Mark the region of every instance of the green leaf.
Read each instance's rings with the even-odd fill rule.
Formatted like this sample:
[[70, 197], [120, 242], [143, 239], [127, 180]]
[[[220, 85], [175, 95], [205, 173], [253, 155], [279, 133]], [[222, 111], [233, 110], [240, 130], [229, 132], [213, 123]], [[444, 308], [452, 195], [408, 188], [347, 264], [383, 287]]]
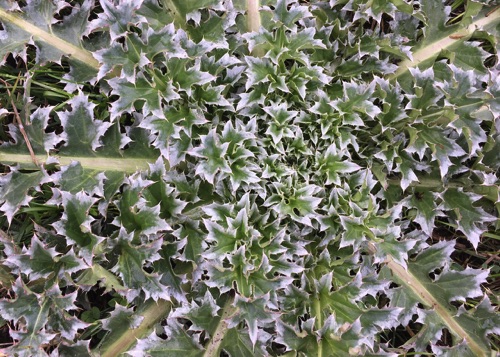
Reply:
[[264, 202], [264, 206], [273, 208], [278, 213], [288, 215], [294, 220], [303, 224], [310, 226], [313, 224], [311, 220], [315, 215], [315, 210], [323, 199], [313, 196], [319, 191], [319, 187], [312, 185], [304, 185], [301, 187], [292, 187], [292, 182], [287, 180], [286, 184], [276, 183], [273, 186], [277, 189], [278, 193], [272, 195]]
[[[416, 338], [419, 342], [417, 348], [423, 350], [429, 342], [433, 344], [440, 338], [441, 329], [446, 327], [453, 334], [453, 346], [464, 338], [467, 342], [468, 348], [473, 354], [480, 355], [486, 354], [489, 348], [486, 336], [491, 327], [491, 322], [481, 323], [482, 329], [478, 321], [473, 319], [458, 319], [457, 310], [450, 302], [463, 300], [483, 295], [479, 285], [484, 281], [489, 272], [479, 271], [469, 268], [463, 270], [450, 268], [451, 264], [449, 256], [453, 250], [454, 242], [443, 241], [424, 250], [413, 260], [408, 262], [407, 270], [390, 258], [388, 260], [388, 266], [397, 278], [396, 282], [402, 285], [406, 288], [399, 291], [400, 297], [403, 292], [408, 298], [399, 299], [392, 304], [408, 309], [408, 305], [420, 301], [426, 308], [418, 311], [420, 321], [426, 326], [420, 331]], [[430, 273], [435, 274], [435, 280], [431, 277]]]
[[89, 264], [92, 262], [93, 256], [92, 252], [97, 244], [104, 239], [92, 233], [91, 223], [95, 220], [89, 214], [90, 207], [95, 204], [97, 200], [80, 191], [74, 195], [67, 192], [61, 192], [62, 200], [64, 211], [63, 215], [60, 221], [54, 223], [53, 225], [57, 233], [65, 237], [70, 244], [75, 244], [81, 250], [82, 258]]
[[0, 49], [1, 65], [9, 53], [20, 56], [26, 60], [26, 47], [32, 38], [37, 50], [36, 62], [41, 64], [51, 61], [59, 63], [62, 55], [68, 56], [96, 69], [98, 68], [98, 62], [93, 58], [91, 53], [82, 46], [82, 34], [86, 33], [87, 22], [92, 2], [86, 1], [80, 6], [74, 6], [71, 14], [65, 17], [61, 23], [57, 24], [54, 16], [58, 10], [56, 4], [42, 0], [32, 1], [22, 8], [22, 14], [15, 14], [6, 7], [7, 3], [1, 3], [0, 18], [4, 26], [0, 36]]
[[486, 142], [487, 136], [483, 128], [481, 127], [482, 119], [478, 112], [483, 103], [476, 98], [471, 98], [479, 85], [478, 80], [473, 71], [464, 71], [452, 65], [450, 65], [454, 80], [446, 87], [447, 95], [447, 100], [454, 106], [457, 117], [451, 124], [454, 128], [466, 138], [469, 149], [469, 153], [473, 154], [480, 150], [482, 143]]
[[338, 153], [337, 149], [335, 144], [332, 144], [326, 149], [323, 157], [319, 159], [319, 171], [326, 173], [327, 178], [326, 183], [328, 185], [333, 184], [340, 185], [341, 183], [339, 174], [351, 173], [357, 171], [362, 167], [352, 162], [341, 153]]
[[15, 324], [22, 323], [23, 327], [18, 330], [12, 330], [11, 334], [18, 342], [10, 348], [13, 355], [19, 353], [34, 355], [41, 355], [42, 351], [41, 346], [50, 342], [59, 335], [67, 339], [74, 339], [79, 328], [83, 328], [88, 325], [82, 322], [69, 314], [69, 310], [76, 310], [76, 306], [72, 305], [76, 297], [76, 292], [72, 294], [62, 295], [60, 289], [56, 286], [53, 287], [40, 294], [33, 293], [19, 278], [13, 286], [16, 298], [11, 300], [7, 299], [0, 300], [0, 307], [4, 318], [15, 321]]
[[185, 92], [188, 96], [192, 95], [192, 88], [195, 84], [201, 86], [214, 80], [216, 78], [209, 73], [200, 71], [200, 63], [197, 63], [193, 66], [187, 67], [188, 63], [192, 61], [188, 59], [180, 58], [171, 58], [166, 62], [166, 66], [169, 72], [168, 75], [171, 79], [173, 84], [179, 92]]
[[226, 228], [217, 223], [213, 222], [208, 219], [204, 220], [205, 227], [208, 231], [207, 242], [217, 242], [217, 245], [211, 248], [202, 255], [208, 259], [222, 259], [225, 253], [234, 252], [236, 248], [241, 246], [249, 242], [258, 235], [258, 232], [254, 230], [249, 226], [248, 217], [248, 213], [246, 209], [242, 209], [238, 213], [235, 219], [229, 217], [225, 217], [228, 227]]
[[270, 89], [274, 90], [276, 88], [281, 89], [284, 93], [289, 91], [285, 83], [277, 78], [277, 69], [271, 62], [264, 59], [257, 58], [251, 57], [246, 57], [245, 60], [247, 62], [248, 68], [247, 76], [248, 80], [245, 86], [247, 90], [252, 87], [259, 87], [256, 85], [270, 82], [270, 85], [264, 93], [270, 92]]
[[104, 174], [98, 170], [85, 170], [79, 162], [73, 161], [70, 165], [62, 168], [59, 183], [62, 191], [66, 191], [75, 194], [78, 192], [83, 191], [91, 195], [95, 194], [99, 195], [103, 195], [103, 188]]
[[373, 104], [373, 100], [371, 98], [375, 89], [375, 84], [367, 85], [350, 82], [352, 83], [344, 82], [343, 85], [343, 93], [344, 95], [342, 99], [337, 99], [332, 102], [332, 106], [339, 111], [345, 125], [364, 126], [362, 115], [365, 115], [372, 118], [379, 114], [382, 111], [377, 106]]
[[110, 36], [112, 41], [114, 41], [119, 37], [126, 35], [128, 32], [130, 24], [138, 20], [138, 18], [135, 14], [136, 10], [140, 7], [141, 1], [136, 0], [123, 3], [115, 4], [107, 0], [103, 0], [101, 5], [104, 12], [99, 15], [92, 25], [94, 27], [109, 27]]
[[58, 113], [62, 125], [64, 129], [64, 133], [62, 137], [65, 143], [61, 151], [62, 154], [69, 155], [91, 155], [101, 144], [100, 139], [112, 124], [94, 119], [93, 111], [96, 105], [91, 103], [87, 97], [82, 94], [75, 97], [68, 102], [71, 106], [73, 110]]
[[477, 225], [483, 222], [490, 222], [495, 220], [496, 218], [485, 212], [482, 208], [473, 206], [473, 203], [478, 200], [480, 196], [464, 192], [460, 189], [454, 189], [448, 188], [442, 196], [443, 201], [442, 204], [443, 209], [453, 211], [455, 215], [454, 221], [457, 223], [458, 229], [462, 231], [474, 247], [476, 249], [479, 243], [481, 234], [486, 230]]
[[141, 3], [140, 9], [139, 7], [135, 12], [138, 16], [142, 16], [147, 19], [148, 25], [153, 29], [157, 31], [161, 31], [167, 26], [172, 25], [173, 19], [169, 12], [164, 10], [157, 1], [151, 0], [146, 0]]
[[104, 198], [109, 202], [115, 194], [119, 189], [123, 182], [124, 182], [125, 176], [123, 172], [109, 171], [105, 173], [106, 177], [104, 181], [103, 190]]
[[250, 338], [248, 331], [246, 329], [230, 328], [227, 332], [221, 346], [222, 349], [231, 356], [252, 357], [263, 357], [267, 355], [264, 344], [258, 344], [254, 347]]
[[386, 256], [390, 256], [397, 262], [404, 267], [406, 267], [406, 262], [408, 258], [408, 252], [415, 246], [416, 242], [415, 240], [396, 240], [396, 235], [386, 234], [384, 240], [376, 244], [377, 249], [377, 253], [375, 255], [375, 261], [377, 261], [377, 257], [382, 262]]
[[442, 346], [433, 345], [432, 347], [432, 351], [438, 355], [445, 355], [451, 357], [460, 357], [462, 356], [473, 357], [475, 356], [470, 350], [467, 345], [466, 341], [462, 341], [462, 342], [452, 347]]
[[365, 60], [360, 60], [356, 59], [347, 61], [337, 67], [338, 75], [345, 78], [349, 78], [356, 77], [363, 74], [372, 74], [393, 73], [396, 69], [396, 67], [384, 61], [381, 61], [372, 57], [370, 57]]
[[[139, 127], [150, 130], [153, 135], [151, 137], [152, 144], [155, 148], [159, 149], [163, 157], [168, 160], [171, 167], [178, 165], [184, 158], [186, 149], [181, 151], [176, 148], [183, 145], [182, 130], [187, 136], [192, 137], [194, 125], [198, 126], [207, 123], [201, 111], [184, 107], [179, 108], [171, 107], [164, 112], [164, 117], [148, 116], [141, 123]], [[188, 140], [188, 146], [192, 143]]]
[[[134, 150], [134, 145], [129, 143], [132, 139], [136, 139], [135, 133], [140, 129], [136, 128], [127, 135], [121, 134], [118, 126], [95, 119], [93, 111], [96, 105], [89, 102], [89, 98], [83, 95], [79, 95], [68, 101], [73, 106], [72, 111], [58, 112], [65, 131], [59, 135], [46, 132], [52, 108], [48, 107], [39, 109], [31, 115], [32, 125], [26, 125], [26, 132], [35, 152], [39, 164], [48, 163], [53, 164], [57, 162], [61, 165], [68, 165], [77, 160], [84, 169], [88, 168], [91, 170], [133, 172], [140, 168], [144, 169], [148, 168], [147, 161], [155, 162], [157, 154], [148, 150]], [[11, 126], [13, 135], [16, 143], [6, 143], [0, 146], [0, 155], [2, 162], [11, 162], [20, 163], [22, 168], [39, 169], [33, 163], [30, 155], [26, 147], [25, 141], [18, 130]], [[61, 140], [65, 141], [56, 156], [54, 148], [58, 145]], [[121, 149], [127, 144], [131, 147], [125, 151]]]
[[209, 249], [208, 252], [203, 253], [203, 256], [208, 259], [212, 259], [219, 256], [222, 256], [234, 251], [236, 247], [240, 246], [241, 241], [239, 241], [236, 233], [236, 229], [227, 229], [216, 223], [209, 220], [204, 220], [204, 227], [208, 230], [208, 234], [206, 238], [208, 242], [215, 242], [216, 244]]
[[429, 109], [431, 107], [436, 105], [438, 101], [442, 96], [442, 94], [436, 86], [436, 82], [433, 69], [430, 68], [423, 71], [416, 69], [410, 69], [410, 72], [414, 79], [414, 94], [407, 95], [411, 102], [407, 106], [407, 108], [411, 109], [422, 110], [421, 111]]
[[20, 207], [28, 205], [33, 198], [28, 193], [33, 187], [37, 187], [41, 184], [48, 180], [45, 171], [42, 170], [30, 173], [22, 173], [18, 170], [14, 170], [8, 174], [0, 177], [0, 203], [3, 203], [0, 208], [5, 214], [10, 225], [14, 216]]
[[[498, 9], [492, 10], [486, 7], [481, 10], [478, 15], [473, 17], [473, 22], [467, 15], [463, 19], [465, 26], [462, 24], [457, 24], [450, 26], [446, 26], [447, 14], [443, 11], [444, 3], [438, 3], [431, 0], [427, 0], [422, 3], [423, 15], [418, 16], [426, 21], [425, 38], [416, 45], [413, 49], [412, 60], [406, 60], [399, 64], [399, 68], [391, 78], [396, 78], [407, 72], [409, 68], [415, 67], [430, 61], [434, 61], [441, 52], [448, 49], [453, 48], [454, 52], [458, 53], [464, 42], [469, 39], [472, 35], [482, 31], [494, 31], [500, 20], [500, 13]], [[483, 72], [483, 65], [478, 70]], [[468, 49], [464, 48], [467, 54]], [[460, 60], [460, 53], [457, 55]]]
[[106, 293], [113, 290], [120, 292], [124, 291], [126, 289], [114, 274], [107, 270], [99, 264], [93, 264], [91, 267], [85, 270], [80, 274], [76, 280], [77, 283], [82, 289], [87, 290], [94, 286], [94, 285], [99, 284], [99, 286], [104, 288], [104, 292]]
[[203, 159], [197, 166], [196, 170], [196, 174], [200, 176], [213, 185], [215, 177], [218, 173], [231, 173], [231, 170], [225, 158], [225, 156], [229, 143], [220, 143], [219, 135], [213, 130], [206, 135], [200, 136], [201, 141], [201, 145], [190, 151], [190, 154]]
[[471, 42], [466, 42], [459, 44], [455, 46], [451, 46], [449, 50], [449, 54], [445, 52], [448, 56], [453, 64], [462, 69], [467, 70], [475, 70], [478, 76], [481, 74], [486, 74], [487, 70], [484, 65], [484, 62], [489, 55], [489, 53], [485, 51], [480, 47], [481, 43], [476, 41]]
[[186, 16], [191, 13], [199, 9], [208, 7], [213, 6], [218, 4], [218, 0], [162, 0], [161, 2], [164, 7], [171, 13], [175, 20], [177, 25], [184, 28], [186, 21]]
[[299, 6], [295, 3], [287, 0], [279, 0], [276, 5], [273, 15], [274, 19], [284, 26], [289, 29], [295, 29], [296, 24], [299, 20], [312, 16], [307, 6]]
[[113, 89], [112, 94], [117, 95], [119, 98], [112, 105], [110, 112], [112, 119], [118, 118], [125, 112], [129, 113], [142, 108], [142, 112], [145, 116], [151, 113], [160, 118], [164, 116], [162, 111], [161, 104], [164, 99], [167, 102], [181, 98], [175, 90], [171, 82], [159, 82], [153, 81], [153, 84], [147, 80], [142, 73], [139, 73], [135, 79], [134, 84], [123, 78], [115, 78], [108, 81], [110, 85]]
[[77, 294], [77, 292], [69, 294], [64, 294], [57, 288], [53, 288], [46, 293], [47, 297], [46, 299], [51, 301], [47, 304], [51, 307], [47, 318], [46, 325], [47, 330], [55, 333], [59, 333], [62, 338], [69, 340], [73, 340], [78, 334], [78, 330], [86, 327], [89, 325], [81, 321], [70, 312], [72, 310], [77, 310], [77, 308], [74, 304]]
[[19, 269], [19, 271], [27, 275], [34, 280], [42, 278], [47, 278], [51, 275], [61, 278], [66, 273], [74, 273], [87, 268], [87, 265], [80, 259], [71, 250], [65, 254], [58, 253], [55, 248], [50, 248], [43, 245], [35, 234], [32, 239], [30, 249], [25, 254], [17, 255], [10, 255], [5, 262], [14, 269]]
[[205, 281], [205, 284], [210, 287], [217, 288], [223, 293], [228, 291], [236, 284], [239, 294], [245, 297], [260, 296], [283, 289], [294, 280], [291, 278], [284, 278], [268, 277], [267, 275], [271, 269], [268, 259], [265, 255], [259, 265], [249, 263], [245, 256], [245, 246], [241, 246], [237, 252], [231, 258], [231, 268], [225, 268], [216, 262], [207, 263], [204, 267], [208, 272], [209, 280]]
[[209, 291], [207, 291], [200, 302], [200, 305], [194, 302], [186, 309], [182, 311], [178, 309], [179, 316], [189, 319], [194, 324], [188, 329], [192, 331], [202, 331], [204, 330], [211, 334], [216, 330], [219, 320], [217, 317], [220, 309], [215, 300]]
[[281, 104], [271, 102], [269, 107], [264, 107], [263, 110], [268, 114], [270, 118], [265, 121], [271, 122], [266, 132], [268, 134], [272, 137], [274, 143], [277, 144], [280, 142], [283, 137], [288, 138], [293, 138], [294, 134], [288, 124], [297, 116], [298, 112], [288, 110], [287, 103], [279, 103]]
[[435, 225], [434, 224], [435, 218], [439, 215], [439, 211], [436, 204], [438, 196], [434, 193], [430, 191], [424, 191], [414, 190], [412, 195], [408, 201], [409, 206], [414, 208], [418, 211], [414, 220], [419, 224], [424, 232], [430, 236], [431, 236]]
[[362, 220], [356, 217], [352, 217], [340, 216], [341, 225], [344, 229], [342, 234], [341, 247], [344, 247], [352, 245], [356, 250], [360, 245], [371, 234], [370, 230], [364, 224]]
[[151, 168], [149, 178], [155, 182], [148, 186], [144, 192], [144, 196], [150, 205], [160, 205], [160, 217], [164, 219], [171, 219], [180, 216], [182, 212], [188, 203], [182, 200], [178, 197], [178, 193], [173, 185], [169, 185], [165, 183], [164, 178], [166, 173], [165, 166], [162, 160], [160, 160], [154, 165], [150, 166]]
[[[498, 334], [500, 323], [500, 317], [494, 313], [494, 307], [491, 303], [487, 294], [481, 301], [471, 309], [465, 309], [463, 305], [458, 309], [457, 320], [466, 328], [468, 333], [476, 336], [477, 339], [483, 340], [485, 344], [489, 343], [484, 339], [484, 334]], [[481, 328], [476, 330], [475, 326], [479, 321]]]
[[241, 93], [237, 95], [241, 98], [239, 99], [236, 109], [238, 111], [247, 110], [255, 107], [258, 105], [264, 105], [265, 103], [266, 96], [268, 92], [268, 88], [264, 86], [255, 86], [257, 87], [252, 89], [249, 93]]
[[[347, 324], [339, 325], [331, 315], [327, 320], [323, 329], [319, 333], [321, 337], [319, 349], [327, 351], [333, 355], [337, 354], [342, 355], [347, 354], [351, 355], [356, 352], [359, 354], [363, 350], [361, 346], [360, 330], [359, 321], [351, 325]], [[362, 354], [366, 354], [366, 352]]]
[[170, 298], [167, 290], [160, 282], [161, 275], [154, 273], [147, 273], [144, 269], [145, 265], [161, 258], [158, 252], [163, 242], [159, 239], [147, 244], [144, 244], [139, 246], [132, 244], [133, 235], [127, 234], [124, 229], [121, 229], [116, 241], [113, 245], [114, 251], [118, 258], [116, 265], [110, 270], [122, 277], [123, 285], [129, 289], [126, 293], [128, 298], [131, 299], [139, 295], [140, 291], [143, 291], [147, 299], [151, 298], [156, 301], [159, 299], [169, 300]]
[[245, 37], [248, 41], [250, 51], [255, 52], [255, 50], [262, 52], [276, 64], [284, 63], [287, 60], [293, 60], [305, 65], [309, 65], [309, 57], [302, 51], [316, 49], [324, 49], [325, 47], [321, 41], [314, 38], [316, 32], [314, 28], [307, 28], [299, 32], [286, 33], [284, 27], [280, 27], [272, 33], [266, 31], [260, 32], [254, 32], [246, 35]]
[[58, 351], [61, 357], [69, 357], [78, 355], [79, 356], [85, 356], [90, 355], [89, 341], [79, 341], [75, 343], [61, 343], [58, 347]]
[[0, 300], [0, 307], [2, 311], [2, 317], [8, 320], [19, 321], [21, 318], [24, 323], [25, 327], [19, 331], [11, 330], [10, 334], [19, 341], [17, 344], [11, 347], [10, 353], [13, 355], [20, 352], [29, 354], [35, 356], [42, 356], [44, 353], [40, 345], [48, 343], [57, 336], [48, 332], [44, 327], [48, 317], [50, 305], [39, 300], [39, 296], [31, 291], [18, 279], [14, 284], [13, 289], [16, 294], [16, 299], [12, 300], [4, 299]]
[[310, 328], [311, 325], [314, 324], [314, 320], [309, 320], [302, 323], [302, 328], [300, 331], [299, 329], [279, 321], [277, 325], [277, 342], [286, 346], [288, 351], [297, 351], [306, 352], [310, 353], [312, 351], [317, 353], [317, 338], [311, 333]]
[[125, 328], [137, 328], [141, 322], [141, 318], [135, 314], [132, 308], [128, 308], [123, 306], [119, 304], [116, 304], [114, 309], [111, 313], [109, 317], [103, 320], [103, 328], [107, 330], [112, 331], [116, 329], [122, 329], [126, 326]]
[[180, 244], [184, 247], [183, 254], [178, 258], [180, 259], [187, 260], [198, 264], [201, 258], [201, 254], [206, 250], [207, 246], [205, 239], [205, 235], [200, 229], [199, 222], [192, 220], [186, 220], [180, 227], [180, 228], [172, 233], [180, 240]]
[[392, 126], [393, 124], [406, 118], [407, 114], [401, 109], [400, 105], [403, 99], [399, 85], [391, 86], [387, 80], [377, 79], [377, 86], [376, 93], [382, 98], [383, 102], [383, 106], [381, 112], [377, 115], [377, 119], [379, 119], [383, 127]]
[[361, 330], [361, 324], [358, 320], [351, 324], [347, 323], [341, 324], [336, 321], [333, 314], [327, 320], [324, 327], [319, 330], [313, 330], [314, 319], [310, 319], [302, 323], [301, 329], [295, 328], [289, 325], [283, 324], [278, 325], [278, 337], [277, 342], [285, 345], [289, 351], [298, 351], [300, 356], [305, 356], [310, 354], [331, 356], [340, 355], [352, 355], [381, 356], [387, 355], [391, 356], [391, 354], [385, 354], [378, 345], [368, 345], [364, 339]]
[[121, 77], [132, 83], [135, 83], [136, 70], [145, 66], [150, 63], [150, 59], [147, 57], [145, 52], [148, 48], [137, 36], [131, 35], [126, 37], [125, 44], [115, 43], [110, 47], [97, 52], [95, 56], [96, 58], [101, 64], [98, 75], [98, 79], [103, 78], [106, 74], [110, 73], [113, 68], [121, 68]]
[[439, 38], [439, 34], [440, 34], [445, 30], [448, 17], [448, 13], [450, 10], [450, 8], [446, 9], [444, 3], [437, 2], [430, 0], [422, 0], [421, 5], [421, 12], [423, 13], [426, 26], [424, 30], [425, 39], [422, 44], [430, 43], [437, 38]]
[[[62, 139], [54, 133], [46, 133], [45, 130], [50, 119], [50, 114], [54, 107], [38, 107], [30, 116], [30, 125], [25, 126], [25, 131], [29, 139], [35, 153], [49, 153]], [[13, 151], [14, 148], [16, 152], [23, 151], [28, 152], [27, 148], [25, 148], [25, 141], [17, 127], [11, 127], [11, 134], [17, 144], [4, 143], [5, 147]]]
[[142, 197], [142, 192], [154, 182], [148, 180], [144, 180], [140, 175], [135, 175], [128, 178], [128, 185], [124, 188], [123, 193], [120, 199], [115, 202], [121, 213], [114, 222], [117, 226], [123, 226], [128, 233], [143, 234], [147, 235], [166, 230], [171, 230], [170, 225], [165, 220], [160, 217], [160, 205], [158, 204], [152, 207], [146, 204], [147, 201]]
[[115, 308], [108, 317], [102, 320], [102, 325], [103, 329], [108, 330], [110, 334], [105, 337], [102, 344], [99, 348], [102, 352], [112, 348], [117, 341], [118, 337], [129, 330], [137, 329], [141, 324], [143, 317], [135, 313], [133, 308], [125, 307], [119, 304], [115, 304]]
[[100, 348], [96, 348], [96, 352], [104, 357], [115, 356], [129, 351], [138, 340], [144, 338], [151, 330], [152, 326], [158, 323], [165, 318], [171, 308], [171, 304], [164, 300], [148, 300], [143, 302], [140, 306], [135, 309], [120, 307], [111, 314], [111, 320], [106, 323], [109, 328], [109, 333], [106, 335]]
[[143, 356], [145, 352], [149, 356], [156, 357], [177, 357], [180, 355], [188, 357], [200, 357], [204, 355], [202, 347], [189, 335], [183, 330], [181, 325], [176, 322], [170, 322], [169, 325], [164, 328], [168, 338], [165, 340], [157, 336], [154, 332], [145, 339], [142, 339], [138, 341], [134, 349], [128, 352], [129, 355], [136, 357]]
[[421, 145], [430, 147], [432, 151], [433, 159], [437, 160], [439, 164], [439, 169], [442, 177], [446, 176], [452, 163], [451, 160], [452, 157], [458, 157], [466, 155], [466, 153], [455, 141], [443, 134], [441, 130], [420, 125], [416, 125], [418, 132], [418, 137], [407, 150], [409, 152], [418, 152]]
[[256, 128], [256, 121], [253, 120], [246, 124], [238, 120], [235, 126], [230, 122], [227, 122], [222, 133], [221, 142], [230, 143], [226, 152], [231, 171], [229, 175], [231, 185], [235, 191], [241, 186], [246, 184], [251, 185], [260, 181], [258, 175], [260, 168], [254, 161], [255, 156], [254, 152], [259, 150], [256, 147], [256, 138], [255, 134]]
[[258, 327], [271, 322], [274, 320], [271, 312], [266, 307], [270, 296], [265, 296], [255, 299], [248, 299], [236, 296], [235, 301], [235, 305], [238, 309], [238, 314], [234, 317], [233, 317], [230, 325], [237, 325], [239, 321], [244, 320], [246, 321], [248, 328], [249, 336], [253, 346], [256, 345], [259, 333]]
[[164, 244], [159, 251], [161, 258], [153, 263], [153, 267], [155, 271], [162, 272], [160, 282], [164, 287], [164, 289], [168, 295], [170, 300], [173, 298], [179, 302], [187, 302], [186, 292], [182, 285], [186, 282], [183, 274], [177, 273], [174, 269], [175, 264], [171, 262], [177, 252], [178, 248], [177, 244]]
[[499, 80], [495, 80], [490, 82], [487, 91], [488, 94], [491, 99], [488, 100], [488, 106], [490, 110], [494, 117], [497, 117], [500, 113], [500, 103], [499, 96], [498, 96], [500, 92], [500, 83], [497, 81]]

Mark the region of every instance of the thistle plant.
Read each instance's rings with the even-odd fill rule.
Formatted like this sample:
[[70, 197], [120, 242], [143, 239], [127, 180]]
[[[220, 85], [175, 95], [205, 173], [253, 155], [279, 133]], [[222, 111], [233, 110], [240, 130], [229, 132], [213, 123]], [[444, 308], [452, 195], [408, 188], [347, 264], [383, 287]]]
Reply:
[[309, 0], [74, 0], [0, 0], [0, 171], [0, 324], [1, 354], [8, 356], [393, 356], [405, 355], [490, 356], [498, 350], [499, 319], [496, 311], [498, 274], [500, 135], [500, 81], [498, 52], [500, 9], [494, 0]]

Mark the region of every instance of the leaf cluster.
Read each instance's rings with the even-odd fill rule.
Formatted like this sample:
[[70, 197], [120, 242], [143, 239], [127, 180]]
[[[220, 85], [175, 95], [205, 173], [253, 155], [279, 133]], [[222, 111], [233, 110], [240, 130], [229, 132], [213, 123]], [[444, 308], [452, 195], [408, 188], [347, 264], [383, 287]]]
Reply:
[[[498, 347], [499, 322], [492, 288], [499, 268], [487, 269], [496, 256], [484, 247], [498, 247], [500, 116], [500, 76], [498, 62], [500, 11], [487, 1], [390, 0], [262, 1], [260, 31], [248, 32], [246, 2], [239, 0], [26, 1], [0, 0], [0, 76], [8, 94], [0, 94], [0, 165], [0, 248], [0, 320], [9, 342], [2, 352], [14, 356], [119, 355], [188, 356], [321, 356], [429, 354], [452, 356], [485, 356]], [[481, 264], [458, 264], [454, 245], [465, 247]]]

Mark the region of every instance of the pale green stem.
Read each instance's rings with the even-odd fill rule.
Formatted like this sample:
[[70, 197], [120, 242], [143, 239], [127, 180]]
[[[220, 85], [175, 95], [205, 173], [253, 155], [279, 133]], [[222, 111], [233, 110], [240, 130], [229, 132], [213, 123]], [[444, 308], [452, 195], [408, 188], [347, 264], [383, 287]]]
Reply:
[[435, 58], [442, 51], [448, 49], [453, 46], [468, 40], [476, 30], [495, 25], [500, 22], [500, 6], [498, 8], [464, 28], [462, 28], [452, 33], [447, 34], [446, 36], [414, 52], [412, 60], [405, 60], [400, 63], [395, 73], [388, 78], [395, 79], [405, 73], [411, 68], [413, 68], [428, 60]]
[[[409, 186], [412, 187], [416, 187], [432, 189], [457, 188], [462, 188], [466, 191], [471, 191], [488, 199], [493, 202], [497, 202], [498, 198], [496, 193], [491, 187], [493, 186], [484, 186], [480, 184], [458, 182], [452, 181], [446, 182], [446, 183], [438, 179], [426, 178], [418, 178], [418, 182], [411, 182]], [[402, 180], [398, 179], [388, 179], [387, 182], [388, 184], [393, 185], [400, 186]]]
[[[82, 167], [92, 169], [103, 171], [116, 171], [128, 173], [133, 173], [139, 170], [145, 170], [149, 169], [148, 162], [154, 162], [154, 159], [146, 158], [118, 158], [96, 157], [60, 156], [62, 157], [57, 157], [60, 165], [68, 165], [74, 161], [80, 162]], [[19, 164], [21, 168], [32, 169], [38, 169], [33, 163], [30, 154], [22, 154], [4, 153], [0, 152], [0, 162], [7, 164]], [[40, 164], [44, 164], [48, 158], [48, 156], [36, 155], [36, 159]]]
[[260, 1], [258, 0], [247, 0], [247, 21], [248, 31], [251, 32], [257, 32], [260, 30], [261, 26], [261, 20], [259, 10], [260, 5]]
[[321, 329], [323, 324], [322, 319], [321, 303], [319, 297], [316, 297], [314, 300], [313, 304], [314, 312], [316, 320], [316, 325], [318, 329]]
[[411, 290], [418, 296], [421, 303], [427, 307], [432, 308], [455, 336], [459, 336], [467, 341], [468, 346], [475, 356], [487, 356], [487, 353], [465, 329], [456, 321], [451, 312], [436, 299], [415, 276], [394, 260], [389, 254], [386, 259], [386, 263], [392, 272], [401, 282], [406, 288]]
[[223, 308], [221, 317], [215, 331], [212, 335], [212, 337], [206, 347], [206, 350], [203, 357], [219, 357], [220, 353], [221, 345], [223, 341], [228, 330], [228, 322], [227, 320], [234, 316], [238, 309], [237, 307], [233, 306], [234, 301], [234, 297], [229, 297]]
[[142, 311], [137, 314], [144, 318], [138, 327], [134, 329], [129, 329], [124, 333], [118, 336], [114, 336], [113, 331], [106, 337], [114, 342], [104, 348], [100, 352], [100, 357], [115, 357], [127, 351], [136, 343], [137, 339], [143, 337], [158, 323], [167, 315], [171, 308], [171, 303], [165, 300], [157, 300], [157, 302], [153, 301], [146, 302]]
[[[248, 32], [259, 32], [261, 28], [260, 6], [260, 0], [247, 0], [247, 28]], [[262, 49], [258, 48], [253, 48], [252, 55], [256, 57], [263, 57], [264, 53]]]
[[16, 15], [1, 9], [0, 10], [0, 19], [14, 25], [31, 34], [36, 39], [40, 39], [64, 53], [64, 54], [85, 64], [92, 68], [99, 69], [99, 62], [92, 56], [91, 52], [76, 46], [50, 33], [45, 31]]
[[[454, 182], [449, 182], [445, 183], [439, 179], [425, 178], [418, 178], [418, 182], [411, 182], [410, 187], [435, 188], [441, 188], [445, 187], [452, 188], [457, 188], [464, 187], [464, 183]], [[388, 179], [387, 182], [391, 185], [401, 185], [401, 179]]]
[[[319, 331], [323, 326], [321, 304], [319, 296], [317, 296], [314, 300], [313, 304], [315, 319], [316, 317], [316, 326]], [[318, 351], [317, 355], [318, 357], [322, 357], [323, 355], [323, 344], [319, 340], [318, 347]]]

